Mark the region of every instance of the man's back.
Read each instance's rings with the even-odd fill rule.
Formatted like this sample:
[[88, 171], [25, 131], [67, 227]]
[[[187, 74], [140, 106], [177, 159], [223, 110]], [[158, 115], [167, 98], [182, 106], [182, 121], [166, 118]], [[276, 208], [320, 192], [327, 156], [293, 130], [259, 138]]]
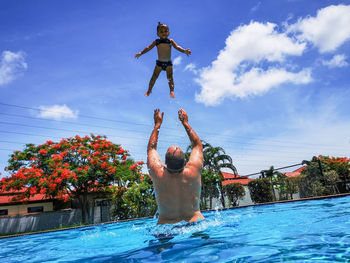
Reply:
[[188, 123], [187, 113], [181, 109], [179, 111], [179, 118], [183, 125], [192, 143], [192, 151], [188, 162], [185, 166], [185, 156], [179, 146], [170, 146], [167, 151], [166, 156], [166, 168], [162, 163], [157, 152], [157, 146], [159, 129], [162, 123], [164, 113], [160, 114], [159, 108], [154, 111], [154, 118], [155, 124], [149, 141], [147, 150], [148, 166], [155, 190], [159, 214], [158, 224], [175, 223], [184, 220], [190, 222], [194, 222], [200, 219], [204, 219], [200, 211], [201, 177], [200, 171], [203, 164], [203, 153], [201, 141]]
[[168, 223], [175, 223], [184, 220], [189, 222], [198, 220], [198, 217], [202, 219], [203, 217], [201, 214], [199, 205], [201, 189], [201, 176], [198, 169], [185, 168], [181, 173], [170, 173], [165, 167], [159, 171], [159, 175], [152, 176], [155, 189], [159, 215], [159, 224]]

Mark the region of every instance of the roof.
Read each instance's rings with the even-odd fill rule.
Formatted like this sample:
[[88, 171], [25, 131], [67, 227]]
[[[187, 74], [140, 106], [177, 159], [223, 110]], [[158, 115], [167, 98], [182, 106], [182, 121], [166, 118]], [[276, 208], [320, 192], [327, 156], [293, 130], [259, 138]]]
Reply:
[[[8, 205], [22, 203], [26, 202], [51, 201], [55, 199], [55, 198], [46, 197], [45, 195], [41, 194], [36, 194], [33, 196], [28, 197], [30, 198], [18, 199], [13, 199], [19, 194], [23, 194], [26, 190], [25, 186], [22, 189], [18, 190], [13, 190], [1, 192], [0, 190], [0, 205]], [[102, 191], [103, 193], [103, 190], [96, 188], [89, 190], [89, 193], [97, 193]], [[113, 186], [109, 186], [110, 189]]]
[[234, 174], [225, 172], [222, 172], [223, 178], [224, 176], [224, 181], [222, 183], [223, 186], [228, 184], [237, 183], [241, 183], [243, 185], [247, 185], [250, 181], [254, 180], [244, 176], [238, 176], [240, 175], [235, 176]]
[[296, 177], [300, 175], [302, 171], [307, 167], [305, 166], [303, 166], [294, 171], [290, 172], [283, 173], [288, 177]]
[[21, 202], [30, 202], [45, 201], [52, 200], [49, 198], [45, 197], [45, 195], [39, 194], [37, 194], [28, 198], [26, 198], [19, 200], [13, 200], [14, 196], [15, 197], [17, 196], [12, 194], [8, 195], [5, 195], [1, 194], [0, 197], [0, 205], [13, 204]]

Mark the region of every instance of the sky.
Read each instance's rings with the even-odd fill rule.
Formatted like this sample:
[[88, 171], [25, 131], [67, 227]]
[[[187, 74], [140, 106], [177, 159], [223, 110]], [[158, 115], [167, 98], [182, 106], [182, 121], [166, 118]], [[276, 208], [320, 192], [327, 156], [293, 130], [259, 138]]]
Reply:
[[[27, 143], [41, 144], [49, 140], [57, 142], [63, 138], [93, 134], [106, 135], [107, 139], [127, 149], [134, 160], [146, 162], [146, 148], [153, 125], [153, 112], [157, 107], [165, 114], [159, 136], [158, 151], [162, 160], [169, 145], [178, 145], [185, 151], [190, 142], [176, 114], [181, 107], [187, 111], [190, 124], [202, 140], [223, 148], [232, 159], [240, 175], [257, 173], [272, 166], [277, 168], [298, 164], [319, 155], [350, 157], [350, 1], [324, 0], [263, 0], [234, 1], [230, 0], [167, 1], [101, 0], [103, 1], [79, 0], [0, 0], [0, 167], [1, 177], [9, 175], [3, 170], [8, 164], [9, 155], [16, 150], [23, 150]], [[159, 21], [169, 26], [170, 36], [178, 45], [193, 52], [189, 57], [172, 48], [172, 58], [174, 66], [175, 98], [171, 100], [165, 72], [161, 73], [149, 98], [144, 96], [157, 59], [156, 47], [136, 60], [133, 56], [157, 39], [156, 28]], [[280, 171], [289, 171], [299, 168], [294, 167]]]

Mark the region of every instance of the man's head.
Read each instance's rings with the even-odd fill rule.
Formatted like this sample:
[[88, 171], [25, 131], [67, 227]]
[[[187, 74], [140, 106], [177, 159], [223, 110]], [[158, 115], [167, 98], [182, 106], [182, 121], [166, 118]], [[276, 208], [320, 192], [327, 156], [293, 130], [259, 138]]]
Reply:
[[180, 172], [184, 169], [185, 163], [185, 156], [183, 152], [180, 147], [174, 145], [169, 147], [165, 156], [165, 163], [167, 166], [167, 170], [169, 170], [171, 172]]

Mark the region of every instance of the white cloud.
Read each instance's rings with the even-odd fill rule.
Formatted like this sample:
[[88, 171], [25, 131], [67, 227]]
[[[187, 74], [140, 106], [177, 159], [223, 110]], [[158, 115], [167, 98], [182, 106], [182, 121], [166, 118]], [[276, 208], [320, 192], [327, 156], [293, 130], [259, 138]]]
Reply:
[[327, 52], [334, 51], [346, 41], [350, 39], [350, 5], [338, 5], [336, 6], [332, 5], [325, 8], [319, 10], [316, 17], [308, 17], [303, 19], [299, 19], [297, 23], [290, 25], [288, 29], [290, 32], [294, 32], [299, 33], [298, 39], [304, 41], [308, 41], [312, 43], [318, 48], [321, 53]]
[[[297, 73], [289, 72], [284, 68], [275, 66], [265, 70], [256, 66], [257, 63], [264, 62], [276, 62], [280, 63], [284, 62], [286, 57], [291, 55], [300, 56], [306, 47], [306, 43], [301, 43], [287, 36], [287, 34], [278, 32], [275, 24], [271, 23], [266, 23], [252, 22], [248, 25], [243, 25], [232, 31], [230, 35], [226, 40], [226, 44], [225, 49], [221, 50], [216, 60], [212, 62], [210, 66], [202, 69], [199, 77], [195, 81], [201, 85], [201, 92], [196, 95], [196, 101], [201, 102], [207, 105], [217, 105], [226, 97], [231, 97], [233, 96], [243, 98], [250, 95], [259, 95], [278, 85], [288, 82], [299, 84], [300, 83], [307, 83], [311, 81], [311, 73], [309, 69], [304, 69]], [[253, 66], [249, 71], [249, 65]]]
[[180, 65], [182, 61], [182, 57], [180, 56], [176, 57], [173, 61], [173, 65], [175, 66]]
[[331, 68], [338, 67], [343, 67], [348, 66], [348, 62], [347, 64], [346, 59], [347, 57], [343, 54], [337, 54], [339, 55], [335, 55], [331, 60], [325, 61], [327, 60], [322, 60], [322, 64]]
[[24, 58], [25, 54], [22, 52], [17, 52], [17, 53], [9, 51], [3, 51], [2, 54], [0, 62], [0, 86], [7, 84], [14, 80], [23, 70], [27, 69], [27, 63], [26, 63]]
[[195, 73], [193, 74], [198, 74], [198, 71], [195, 64], [191, 63], [187, 65], [186, 66], [184, 70], [185, 71], [189, 71]]
[[252, 12], [256, 12], [259, 8], [261, 4], [260, 0], [256, 5], [252, 7], [250, 11]]
[[38, 115], [38, 117], [44, 118], [48, 118], [56, 120], [69, 119], [76, 119], [78, 116], [78, 111], [74, 111], [64, 104], [64, 105], [43, 106], [41, 106], [39, 107], [41, 111], [40, 112]]

